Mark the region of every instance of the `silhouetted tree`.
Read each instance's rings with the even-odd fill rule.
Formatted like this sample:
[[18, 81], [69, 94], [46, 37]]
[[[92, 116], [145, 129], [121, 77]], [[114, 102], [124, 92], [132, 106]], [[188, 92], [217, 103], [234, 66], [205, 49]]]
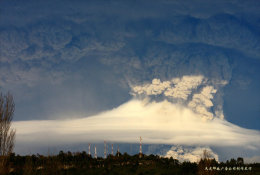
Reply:
[[229, 165], [234, 166], [236, 166], [237, 162], [234, 158], [230, 159], [229, 164]]
[[14, 146], [15, 133], [16, 133], [14, 129], [11, 128], [11, 124], [13, 117], [15, 106], [14, 102], [13, 97], [10, 93], [7, 93], [7, 95], [2, 95], [4, 94], [0, 93], [0, 174], [6, 174], [6, 171], [8, 171], [7, 159], [10, 154], [11, 153], [12, 153]]
[[244, 163], [244, 161], [242, 157], [238, 157], [237, 160], [237, 164], [239, 165], [243, 165]]
[[204, 150], [203, 151], [202, 157], [198, 165], [198, 174], [201, 175], [207, 174], [208, 175], [212, 175], [216, 173], [212, 171], [207, 171], [209, 172], [205, 171], [206, 166], [208, 169], [211, 166], [216, 164], [217, 163], [215, 159], [211, 159], [211, 156], [209, 152], [206, 149]]

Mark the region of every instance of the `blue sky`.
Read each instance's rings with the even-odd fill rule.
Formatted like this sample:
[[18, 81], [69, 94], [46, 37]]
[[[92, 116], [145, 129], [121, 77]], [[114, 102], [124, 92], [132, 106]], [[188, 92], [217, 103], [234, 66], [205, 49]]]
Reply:
[[[260, 80], [260, 22], [260, 2], [255, 0], [243, 1], [238, 0], [230, 1], [168, 1], [71, 1], [49, 0], [8, 1], [2, 0], [0, 4], [0, 91], [5, 92], [9, 91], [14, 95], [16, 106], [14, 121], [39, 120], [60, 120], [82, 118], [110, 110], [133, 99], [133, 87], [151, 83], [155, 79], [160, 79], [161, 82], [185, 76], [202, 75], [209, 84], [217, 90], [212, 101], [213, 105], [206, 110], [217, 117], [217, 111], [222, 111], [225, 120], [241, 127], [260, 131]], [[149, 98], [159, 103], [166, 99], [172, 103], [178, 104], [181, 100], [171, 99], [159, 94]], [[192, 94], [200, 92], [199, 86]], [[181, 102], [183, 106], [189, 102]], [[141, 94], [138, 98], [145, 98]]]

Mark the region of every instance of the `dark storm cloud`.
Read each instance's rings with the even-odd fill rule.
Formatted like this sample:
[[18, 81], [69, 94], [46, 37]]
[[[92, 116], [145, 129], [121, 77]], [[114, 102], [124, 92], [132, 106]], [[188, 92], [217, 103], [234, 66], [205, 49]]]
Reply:
[[[186, 75], [201, 74], [215, 82], [226, 80], [232, 87], [236, 86], [246, 90], [250, 86], [259, 87], [255, 82], [259, 75], [258, 69], [260, 48], [259, 39], [259, 20], [258, 1], [228, 1], [219, 2], [197, 1], [192, 3], [188, 1], [148, 1], [133, 2], [129, 1], [79, 1], [72, 3], [68, 1], [30, 1], [24, 2], [18, 1], [6, 2], [1, 2], [0, 46], [0, 87], [5, 91], [10, 90], [15, 93], [18, 103], [17, 109], [20, 114], [19, 120], [30, 118], [43, 118], [62, 111], [77, 109], [76, 111], [84, 113], [88, 111], [92, 113], [115, 106], [130, 98], [128, 93], [131, 85], [150, 81], [154, 78], [165, 80]], [[224, 93], [221, 89], [216, 95], [216, 103], [223, 104], [222, 98]], [[28, 116], [25, 111], [32, 105], [36, 111]], [[249, 67], [252, 72], [246, 72]], [[57, 105], [56, 109], [50, 106]], [[233, 90], [228, 90], [228, 95]], [[49, 114], [45, 114], [46, 108]], [[43, 111], [37, 114], [37, 110]]]
[[[38, 61], [39, 64], [48, 68], [56, 64], [62, 64], [70, 61], [74, 62], [84, 57], [84, 59], [95, 56], [96, 58], [101, 59], [102, 63], [106, 63], [114, 65], [120, 65], [120, 62], [129, 64], [137, 69], [142, 68], [141, 63], [148, 67], [170, 66], [168, 68], [174, 68], [173, 64], [185, 63], [192, 57], [197, 57], [203, 62], [207, 64], [203, 59], [210, 59], [207, 57], [222, 57], [235, 59], [236, 54], [250, 55], [257, 56], [259, 48], [259, 35], [245, 26], [239, 26], [230, 24], [233, 20], [228, 17], [227, 21], [228, 27], [218, 26], [214, 19], [200, 20], [188, 17], [175, 18], [163, 23], [153, 19], [126, 23], [124, 28], [115, 29], [114, 31], [110, 30], [111, 35], [97, 31], [102, 28], [107, 24], [99, 23], [89, 23], [82, 25], [79, 32], [77, 26], [78, 25], [65, 22], [60, 25], [52, 25], [52, 22], [48, 22], [32, 25], [29, 29], [23, 28], [19, 30], [3, 30], [1, 33], [2, 44], [1, 51], [1, 58], [2, 62], [13, 62], [17, 60], [21, 60], [27, 62], [27, 64], [33, 64], [29, 61]], [[88, 30], [89, 25], [97, 30]], [[213, 23], [213, 27], [209, 27], [209, 23]], [[217, 61], [221, 64], [229, 65], [223, 62]], [[159, 68], [163, 71], [168, 69]], [[172, 76], [171, 74], [166, 73], [164, 74]], [[220, 29], [215, 29], [217, 25]], [[227, 27], [231, 31], [226, 31]], [[113, 28], [113, 25], [107, 28]]]

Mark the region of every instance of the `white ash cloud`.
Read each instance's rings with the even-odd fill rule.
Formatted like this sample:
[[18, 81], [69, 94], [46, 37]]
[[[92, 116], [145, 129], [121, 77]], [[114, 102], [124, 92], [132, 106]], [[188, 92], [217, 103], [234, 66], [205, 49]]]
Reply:
[[180, 79], [181, 78], [176, 78], [172, 80], [173, 84], [175, 85], [174, 88], [169, 88], [164, 92], [165, 96], [176, 98], [181, 98], [179, 99], [187, 100], [188, 96], [191, 94], [192, 90], [197, 88], [202, 82], [203, 80], [203, 76], [184, 76]]
[[203, 156], [204, 151], [206, 151], [209, 157], [213, 159], [213, 158], [217, 161], [219, 160], [219, 156], [215, 153], [208, 147], [199, 147], [191, 148], [180, 146], [172, 146], [170, 150], [166, 153], [164, 157], [170, 158], [171, 157], [175, 159], [177, 159], [182, 162], [186, 161], [195, 162], [199, 162], [201, 158], [203, 158], [204, 154]]
[[212, 86], [205, 86], [201, 91], [200, 93], [197, 93], [193, 95], [192, 99], [188, 104], [189, 107], [198, 113], [202, 115], [204, 119], [211, 119], [213, 118], [213, 114], [207, 110], [213, 106], [212, 99], [214, 98], [213, 95], [218, 91]]
[[[148, 96], [152, 96], [163, 95], [163, 96], [176, 101], [180, 104], [187, 106], [195, 112], [199, 114], [205, 120], [211, 120], [215, 116], [223, 119], [224, 117], [222, 109], [222, 103], [213, 104], [214, 97], [217, 92], [217, 88], [219, 89], [225, 85], [226, 85], [226, 81], [222, 80], [223, 81], [208, 81], [204, 76], [200, 75], [194, 75], [186, 76], [188, 75], [178, 78], [174, 78], [169, 81], [162, 81], [162, 83], [160, 79], [153, 79], [152, 84], [147, 84], [136, 86], [132, 86], [132, 94], [135, 96], [141, 95]], [[214, 105], [218, 106], [214, 112], [214, 108], [213, 110]]]
[[185, 100], [187, 100], [188, 96], [191, 94], [192, 90], [197, 88], [202, 82], [204, 78], [203, 76], [184, 76], [181, 78], [175, 78], [170, 81], [165, 81], [161, 82], [160, 79], [153, 79], [152, 83], [150, 84], [146, 84], [142, 86], [134, 86], [132, 87], [133, 95], [137, 94], [152, 95], [159, 95], [163, 93], [166, 97], [170, 97], [177, 98]]
[[143, 86], [135, 86], [131, 89], [133, 89], [133, 95], [138, 94], [153, 95], [157, 95], [161, 94], [167, 89], [171, 88], [171, 84], [173, 84], [169, 81], [167, 81], [161, 82], [160, 79], [153, 79], [152, 83], [151, 84], [147, 84]]

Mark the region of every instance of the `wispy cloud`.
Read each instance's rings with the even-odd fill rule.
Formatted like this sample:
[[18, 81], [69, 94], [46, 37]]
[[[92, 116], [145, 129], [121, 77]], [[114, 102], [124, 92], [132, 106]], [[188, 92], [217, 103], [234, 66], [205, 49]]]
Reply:
[[244, 160], [245, 163], [259, 163], [260, 161], [260, 156], [253, 156], [251, 157], [245, 157]]

